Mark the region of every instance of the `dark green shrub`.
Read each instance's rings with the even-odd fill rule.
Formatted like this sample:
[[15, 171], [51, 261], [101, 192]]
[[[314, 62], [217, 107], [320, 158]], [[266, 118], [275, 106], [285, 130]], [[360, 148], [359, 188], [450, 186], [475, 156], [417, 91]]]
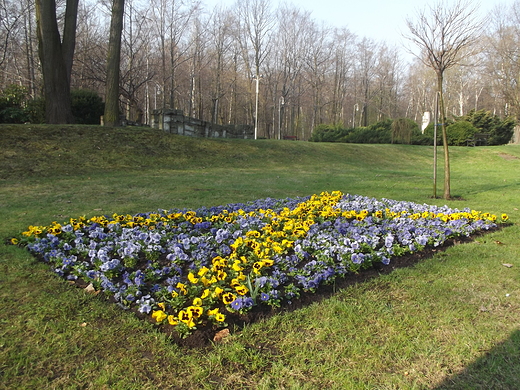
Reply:
[[473, 139], [475, 134], [480, 131], [471, 123], [463, 120], [464, 121], [458, 121], [452, 124], [447, 127], [447, 137], [449, 145], [459, 146], [463, 146], [467, 145], [467, 139]]
[[23, 123], [28, 122], [29, 118], [26, 112], [23, 108], [17, 107], [8, 107], [0, 110], [0, 123]]
[[29, 123], [40, 124], [45, 123], [45, 100], [42, 98], [32, 99], [27, 101], [25, 110], [27, 114]]
[[498, 116], [493, 114], [490, 111], [482, 110], [477, 111], [473, 110], [466, 115], [457, 119], [460, 121], [466, 121], [471, 123], [477, 129], [479, 133], [488, 133], [490, 136], [488, 140], [488, 145], [499, 145], [508, 143], [511, 139], [516, 125], [516, 120], [510, 117], [502, 120]]
[[349, 129], [345, 129], [337, 125], [322, 124], [317, 126], [314, 130], [310, 139], [310, 141], [315, 142], [341, 142], [340, 139], [349, 133]]
[[410, 119], [406, 118], [400, 118], [393, 121], [391, 125], [391, 133], [392, 143], [397, 143], [412, 144], [412, 137], [415, 132], [416, 134], [418, 130], [418, 126], [416, 122]]
[[356, 128], [345, 138], [348, 143], [375, 144], [387, 144], [391, 143], [391, 131], [384, 128], [360, 127], [361, 128]]
[[500, 120], [494, 127], [490, 133], [490, 137], [488, 141], [488, 145], [501, 145], [506, 144], [510, 142], [513, 135], [515, 126], [517, 125], [517, 121], [513, 118], [510, 117], [503, 120]]
[[0, 93], [0, 123], [23, 123], [27, 121], [28, 117], [24, 109], [24, 104], [27, 97], [27, 89], [21, 85], [12, 84], [3, 89]]
[[414, 145], [433, 145], [433, 127], [432, 125], [432, 130], [430, 134], [429, 134], [425, 131], [424, 135], [418, 126], [412, 133], [411, 140], [411, 144]]
[[392, 139], [392, 120], [388, 119], [387, 120], [381, 121], [367, 127], [356, 128], [351, 134], [348, 138], [347, 142], [354, 143], [377, 144], [384, 144], [391, 143]]
[[103, 115], [104, 109], [104, 104], [100, 96], [95, 91], [81, 89], [71, 91], [72, 114], [73, 114], [75, 123], [80, 124], [100, 124], [100, 116]]

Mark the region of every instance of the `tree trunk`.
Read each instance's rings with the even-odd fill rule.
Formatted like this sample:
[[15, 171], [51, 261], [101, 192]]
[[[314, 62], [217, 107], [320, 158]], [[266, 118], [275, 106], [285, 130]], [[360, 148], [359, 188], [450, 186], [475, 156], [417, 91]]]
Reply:
[[70, 79], [74, 50], [78, 0], [67, 0], [63, 44], [60, 38], [56, 16], [56, 5], [54, 0], [35, 0], [39, 48], [39, 53], [44, 81], [44, 93], [46, 108], [46, 122], [51, 124], [66, 123], [72, 123], [73, 119], [71, 107], [70, 88]]
[[124, 5], [124, 0], [113, 0], [108, 51], [107, 56], [107, 67], [106, 90], [104, 118], [104, 126], [120, 126], [119, 113], [119, 88], [121, 41], [123, 25]]
[[437, 74], [437, 84], [439, 95], [440, 118], [441, 122], [443, 144], [444, 156], [444, 199], [448, 200], [451, 198], [450, 183], [450, 171], [449, 152], [447, 136], [446, 123], [446, 118], [444, 102], [443, 93], [443, 74], [440, 70]]

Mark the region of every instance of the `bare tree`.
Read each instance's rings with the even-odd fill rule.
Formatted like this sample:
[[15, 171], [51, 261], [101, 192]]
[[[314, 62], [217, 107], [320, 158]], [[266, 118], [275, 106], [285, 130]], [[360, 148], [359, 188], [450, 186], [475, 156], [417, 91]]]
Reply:
[[282, 138], [282, 133], [286, 135], [296, 135], [298, 119], [301, 114], [300, 106], [298, 102], [300, 96], [299, 92], [303, 89], [299, 86], [302, 82], [302, 72], [310, 45], [305, 45], [301, 42], [309, 42], [314, 24], [308, 23], [311, 17], [309, 12], [300, 10], [293, 5], [288, 5], [285, 3], [280, 6], [277, 12], [278, 24], [278, 30], [275, 35], [274, 48], [276, 65], [274, 66], [279, 74], [279, 91], [275, 91], [275, 103], [278, 107], [278, 123], [277, 127], [278, 137]]
[[496, 102], [492, 110], [520, 117], [520, 29], [519, 25], [520, 21], [520, 2], [516, 1], [510, 8], [497, 7], [493, 14], [489, 36], [487, 38], [488, 44], [484, 53], [487, 71], [486, 74], [491, 76], [488, 83], [494, 89], [493, 97]]
[[261, 68], [271, 49], [270, 42], [270, 35], [275, 19], [270, 7], [270, 0], [244, 0], [237, 3], [238, 7], [237, 9], [239, 20], [240, 36], [239, 41], [241, 45], [243, 59], [249, 76], [253, 76], [256, 84], [256, 96], [254, 113], [255, 131], [255, 138], [257, 138], [259, 117], [258, 112], [259, 86], [259, 82], [261, 75]]
[[462, 54], [467, 55], [472, 47], [479, 37], [484, 21], [477, 17], [478, 5], [474, 5], [468, 0], [458, 0], [454, 5], [450, 6], [441, 1], [417, 13], [417, 20], [406, 19], [406, 23], [411, 35], [404, 36], [415, 44], [420, 50], [418, 57], [424, 64], [435, 71], [437, 78], [437, 90], [439, 97], [439, 106], [444, 152], [444, 199], [451, 199], [450, 180], [450, 166], [446, 127], [446, 112], [444, 104], [443, 88], [444, 74], [446, 70], [462, 62]]
[[379, 49], [378, 44], [372, 40], [364, 37], [358, 44], [358, 59], [356, 73], [356, 77], [358, 82], [359, 94], [357, 97], [361, 100], [362, 104], [360, 108], [361, 111], [359, 121], [359, 126], [368, 126], [369, 120], [369, 107], [373, 92], [373, 84], [377, 67], [377, 61], [378, 59], [376, 55]]
[[213, 52], [213, 68], [214, 70], [212, 94], [211, 98], [212, 104], [211, 121], [215, 123], [223, 124], [223, 116], [218, 114], [221, 110], [221, 99], [226, 95], [223, 80], [226, 56], [230, 50], [232, 43], [230, 32], [232, 21], [231, 14], [221, 7], [216, 7], [213, 11], [209, 24], [210, 28], [211, 42], [213, 46], [210, 50]]

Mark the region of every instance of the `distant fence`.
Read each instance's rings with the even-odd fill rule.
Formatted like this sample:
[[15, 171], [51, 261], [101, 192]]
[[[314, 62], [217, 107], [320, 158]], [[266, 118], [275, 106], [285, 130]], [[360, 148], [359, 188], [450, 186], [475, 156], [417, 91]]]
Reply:
[[152, 128], [160, 129], [170, 133], [194, 137], [211, 138], [231, 138], [254, 139], [254, 130], [253, 126], [245, 125], [220, 125], [190, 117], [184, 115], [182, 110], [163, 109], [153, 110], [152, 117]]

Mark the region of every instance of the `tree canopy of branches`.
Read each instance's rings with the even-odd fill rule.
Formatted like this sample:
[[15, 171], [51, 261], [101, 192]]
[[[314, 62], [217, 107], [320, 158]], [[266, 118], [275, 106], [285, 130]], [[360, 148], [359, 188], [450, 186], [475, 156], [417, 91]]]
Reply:
[[[310, 139], [314, 130], [322, 124], [346, 128], [372, 125], [377, 122], [405, 117], [420, 123], [424, 111], [434, 111], [438, 82], [436, 73], [417, 58], [407, 62], [399, 47], [358, 35], [346, 25], [338, 28], [313, 18], [310, 12], [295, 4], [262, 0], [239, 1], [230, 6], [223, 5], [210, 9], [199, 0], [125, 0], [121, 40], [119, 85], [117, 89], [117, 113], [136, 123], [152, 124], [154, 109], [181, 110], [187, 115], [220, 124], [258, 124], [258, 137], [281, 138], [294, 135], [303, 140]], [[503, 117], [520, 115], [520, 84], [517, 79], [520, 67], [519, 1], [511, 7], [502, 7], [487, 25], [486, 35], [477, 42], [478, 54], [470, 59], [465, 49], [459, 52], [472, 61], [461, 62], [444, 54], [430, 57], [442, 69], [451, 69], [443, 75], [443, 99], [446, 116], [461, 116], [471, 111], [484, 109]], [[67, 1], [37, 0], [39, 4], [50, 5], [47, 19], [52, 25], [54, 47], [66, 52], [71, 65], [70, 88], [96, 92], [107, 103], [110, 99], [107, 92], [110, 26], [113, 0], [84, 0], [78, 3], [75, 48], [73, 54], [65, 42], [72, 42], [67, 15], [73, 15]], [[55, 91], [60, 83], [45, 87], [48, 80], [43, 74], [66, 66], [49, 69], [38, 57], [38, 32], [36, 3], [31, 0], [0, 0], [0, 90], [9, 89], [11, 83], [25, 88], [28, 98], [39, 102], [42, 93], [51, 92], [49, 110], [53, 107], [53, 97], [67, 97], [68, 93]], [[435, 29], [434, 21], [425, 11], [426, 23], [416, 28], [419, 33], [425, 28]], [[46, 57], [54, 51], [43, 50]], [[460, 26], [451, 29], [462, 33]], [[260, 93], [256, 94], [256, 78]]]

